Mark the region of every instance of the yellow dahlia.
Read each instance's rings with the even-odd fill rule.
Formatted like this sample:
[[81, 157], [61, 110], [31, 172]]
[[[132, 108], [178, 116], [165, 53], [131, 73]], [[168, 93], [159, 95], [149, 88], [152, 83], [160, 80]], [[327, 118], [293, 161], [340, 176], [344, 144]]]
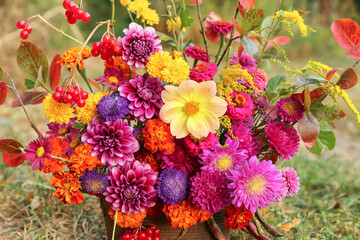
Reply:
[[102, 92], [98, 92], [94, 94], [94, 93], [89, 94], [88, 99], [86, 99], [86, 103], [84, 107], [81, 108], [77, 107], [76, 108], [77, 118], [81, 123], [85, 125], [89, 123], [94, 117], [98, 115], [97, 112], [97, 106], [98, 102], [102, 99], [102, 97], [108, 94], [109, 93]]
[[52, 98], [52, 94], [48, 94], [45, 98], [43, 102], [43, 110], [47, 119], [50, 121], [48, 122], [54, 122], [58, 124], [69, 123], [69, 119], [75, 117], [74, 112], [74, 110], [69, 103], [60, 103], [55, 100]]
[[165, 89], [162, 93], [162, 98], [164, 105], [160, 111], [160, 116], [161, 120], [167, 123], [170, 123], [170, 128], [171, 134], [177, 138], [183, 138], [189, 134], [189, 133], [196, 138], [207, 137], [210, 132], [215, 133], [215, 130], [219, 128], [220, 124], [218, 118], [226, 112], [227, 106], [226, 101], [216, 96], [216, 84], [212, 81], [207, 81], [199, 83], [192, 80], [186, 80], [179, 85], [178, 87], [169, 85], [165, 87]]

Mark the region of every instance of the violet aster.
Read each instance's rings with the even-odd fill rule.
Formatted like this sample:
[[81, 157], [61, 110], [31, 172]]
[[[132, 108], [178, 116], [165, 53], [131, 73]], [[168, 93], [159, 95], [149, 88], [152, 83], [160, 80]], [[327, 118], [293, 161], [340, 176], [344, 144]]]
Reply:
[[119, 86], [123, 84], [129, 80], [127, 76], [124, 73], [122, 69], [112, 68], [105, 68], [104, 72], [104, 76], [100, 77], [95, 79], [96, 82], [97, 80], [100, 84], [104, 86], [108, 85], [110, 90], [115, 91], [116, 91]]
[[129, 126], [127, 120], [120, 119], [103, 123], [100, 117], [96, 117], [88, 124], [87, 131], [83, 135], [81, 139], [82, 142], [91, 146], [93, 150], [91, 153], [92, 156], [98, 156], [101, 161], [103, 165], [115, 166], [118, 165], [122, 166], [128, 161], [134, 161], [134, 153], [139, 149], [139, 145], [137, 141], [132, 134], [133, 128]]
[[276, 104], [276, 114], [286, 121], [291, 122], [296, 122], [303, 118], [304, 114], [304, 108], [302, 104], [297, 100], [293, 98], [289, 97], [287, 98], [281, 98]]
[[109, 169], [109, 173], [110, 185], [104, 193], [106, 201], [110, 203], [113, 210], [118, 210], [127, 215], [134, 214], [144, 211], [156, 205], [157, 197], [157, 192], [154, 186], [157, 181], [157, 173], [152, 170], [149, 164], [135, 160], [131, 162], [127, 162], [123, 167], [114, 167]]
[[290, 167], [285, 167], [282, 171], [282, 175], [285, 181], [287, 186], [288, 186], [288, 190], [286, 196], [289, 197], [295, 195], [299, 190], [300, 185], [299, 180], [296, 170]]
[[125, 36], [122, 38], [119, 37], [119, 43], [122, 47], [122, 59], [125, 63], [129, 65], [131, 69], [145, 68], [145, 64], [146, 65], [151, 55], [158, 51], [162, 50], [161, 41], [158, 37], [157, 33], [153, 27], [146, 27], [145, 29], [136, 23], [132, 22], [129, 26], [129, 29], [124, 29]]
[[113, 93], [109, 95], [106, 95], [98, 102], [97, 106], [97, 110], [99, 115], [102, 119], [105, 122], [110, 121], [114, 121], [121, 118], [125, 118], [125, 115], [130, 113], [130, 109], [128, 107], [129, 103], [126, 98], [121, 97], [119, 93]]
[[165, 169], [160, 175], [158, 183], [158, 192], [159, 196], [165, 203], [173, 205], [180, 203], [187, 198], [188, 193], [189, 189], [189, 181], [186, 173], [181, 170], [175, 169]]
[[228, 186], [232, 190], [231, 197], [233, 198], [232, 202], [235, 206], [239, 207], [243, 205], [252, 212], [256, 212], [257, 208], [262, 209], [265, 207], [270, 205], [272, 201], [276, 201], [276, 197], [279, 196], [283, 179], [281, 173], [271, 161], [262, 161], [259, 163], [255, 155], [249, 159], [249, 162], [245, 164], [243, 168], [239, 168], [235, 170], [230, 170], [229, 180], [232, 181]]
[[97, 194], [103, 194], [110, 183], [110, 181], [108, 177], [108, 173], [107, 173], [103, 175], [99, 173], [97, 169], [93, 169], [90, 171], [86, 170], [82, 176], [80, 178], [81, 185], [82, 189], [83, 189], [90, 193]]
[[227, 177], [223, 174], [217, 172], [201, 171], [194, 176], [190, 179], [191, 185], [190, 194], [193, 198], [192, 202], [197, 205], [201, 207], [202, 209], [211, 213], [215, 213], [219, 211], [223, 208], [229, 206], [231, 203], [230, 193], [230, 189], [227, 187], [228, 183]]
[[126, 98], [130, 103], [129, 105], [130, 113], [134, 116], [135, 120], [143, 122], [154, 117], [159, 115], [160, 109], [164, 104], [161, 98], [161, 93], [164, 88], [163, 85], [164, 84], [161, 80], [157, 78], [153, 78], [148, 75], [140, 76], [142, 75], [136, 75], [127, 83], [119, 87], [119, 91], [121, 96]]
[[45, 168], [44, 159], [44, 158], [51, 159], [52, 159], [51, 155], [52, 149], [49, 136], [44, 138], [44, 140], [41, 134], [39, 134], [38, 139], [35, 139], [28, 144], [30, 145], [26, 147], [24, 156], [26, 160], [30, 160], [28, 165], [32, 165], [32, 168], [34, 171], [39, 164], [39, 169], [41, 170]]
[[250, 55], [246, 53], [242, 53], [240, 56], [240, 58], [238, 58], [238, 52], [235, 52], [230, 60], [229, 65], [232, 66], [238, 64], [240, 64], [242, 69], [256, 68], [257, 64], [257, 63], [256, 59], [251, 56]]

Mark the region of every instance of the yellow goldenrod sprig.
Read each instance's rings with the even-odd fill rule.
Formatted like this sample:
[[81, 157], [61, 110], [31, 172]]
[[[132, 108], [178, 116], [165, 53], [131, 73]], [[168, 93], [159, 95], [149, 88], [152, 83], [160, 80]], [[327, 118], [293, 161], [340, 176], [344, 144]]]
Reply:
[[285, 25], [286, 29], [291, 37], [295, 36], [294, 35], [291, 28], [291, 23], [292, 23], [298, 26], [299, 29], [302, 37], [307, 37], [307, 31], [316, 32], [315, 30], [308, 26], [304, 23], [304, 19], [302, 18], [297, 10], [293, 10], [292, 12], [280, 10], [281, 11], [277, 11], [273, 17], [271, 17], [277, 19], [282, 18], [281, 22]]
[[286, 72], [288, 73], [292, 73], [298, 75], [305, 76], [305, 75], [301, 70], [297, 69], [293, 69], [287, 66], [286, 64], [279, 60], [275, 58], [270, 58], [270, 62], [271, 61], [278, 64], [283, 67]]

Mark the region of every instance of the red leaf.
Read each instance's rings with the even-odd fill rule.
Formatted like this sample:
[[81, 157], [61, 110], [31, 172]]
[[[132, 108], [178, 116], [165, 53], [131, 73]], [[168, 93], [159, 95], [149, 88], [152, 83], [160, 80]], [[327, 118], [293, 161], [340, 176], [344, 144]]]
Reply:
[[0, 142], [0, 152], [11, 155], [20, 153], [23, 152], [19, 149], [24, 147], [23, 146], [21, 143], [20, 143], [12, 139], [1, 139]]
[[238, 49], [238, 55], [237, 64], [239, 60], [239, 58], [241, 55], [244, 49], [244, 48], [241, 43], [241, 41]]
[[327, 74], [325, 79], [329, 81], [330, 81], [335, 74], [338, 70], [344, 70], [341, 68], [335, 68], [331, 70], [330, 70]]
[[0, 82], [0, 105], [2, 105], [4, 103], [7, 96], [7, 87], [6, 83], [2, 82]]
[[239, 0], [239, 2], [244, 8], [248, 10], [252, 8], [254, 5], [256, 1], [257, 0]]
[[237, 7], [242, 17], [244, 17], [245, 13], [246, 13], [246, 9], [244, 9], [244, 7], [239, 3]]
[[360, 30], [359, 26], [356, 22], [351, 19], [345, 18], [341, 18], [343, 19], [336, 20], [331, 26], [331, 30], [336, 40], [340, 47], [345, 49], [349, 49], [359, 44], [360, 42]]
[[309, 113], [310, 111], [311, 103], [312, 103], [310, 95], [310, 92], [308, 86], [307, 86], [304, 91], [304, 108], [306, 113]]
[[292, 42], [291, 38], [284, 36], [278, 36], [280, 37], [276, 37], [268, 41], [270, 42], [267, 44], [266, 48], [270, 48], [275, 46], [275, 42], [278, 46], [289, 44]]
[[349, 49], [345, 52], [346, 55], [355, 59], [360, 59], [360, 44], [357, 45]]
[[305, 113], [303, 118], [298, 121], [298, 128], [299, 134], [302, 140], [306, 143], [311, 143], [316, 140], [319, 135], [320, 131], [320, 125], [316, 118], [311, 115], [312, 114], [306, 113]]
[[3, 154], [2, 159], [3, 157], [3, 161], [7, 166], [12, 167], [16, 167], [22, 164], [25, 160], [24, 154], [22, 152], [13, 155]]
[[60, 60], [60, 55], [58, 54], [56, 55], [55, 55], [52, 61], [50, 68], [49, 76], [50, 78], [50, 86], [53, 91], [59, 84], [61, 75], [61, 66], [58, 62], [59, 58]]
[[[30, 104], [35, 105], [43, 102], [43, 101], [47, 94], [47, 92], [40, 92], [36, 91], [34, 92], [25, 92], [20, 95], [20, 97], [24, 105], [28, 105]], [[16, 98], [11, 104], [11, 105], [13, 108], [21, 106], [19, 99]]]
[[245, 30], [237, 24], [236, 20], [234, 19], [236, 18], [232, 18], [232, 23], [235, 28], [240, 34], [241, 37], [245, 32]]
[[339, 85], [341, 89], [347, 89], [351, 88], [357, 84], [358, 82], [358, 78], [356, 73], [353, 68], [349, 68], [344, 71], [344, 72], [340, 77], [340, 78], [336, 84], [337, 85]]

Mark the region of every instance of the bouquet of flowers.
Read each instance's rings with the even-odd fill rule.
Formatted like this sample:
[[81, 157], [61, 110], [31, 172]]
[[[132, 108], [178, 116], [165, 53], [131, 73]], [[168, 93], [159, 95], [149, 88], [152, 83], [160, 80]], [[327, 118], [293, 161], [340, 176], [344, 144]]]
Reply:
[[[53, 196], [66, 205], [83, 203], [83, 194], [89, 194], [104, 199], [110, 207], [108, 214], [120, 228], [128, 228], [119, 239], [160, 239], [160, 229], [156, 226], [143, 226], [144, 218], [165, 214], [169, 227], [186, 229], [206, 220], [217, 239], [227, 239], [218, 226], [225, 226], [230, 229], [240, 229], [256, 239], [267, 239], [261, 227], [274, 237], [283, 236], [268, 224], [261, 214], [263, 208], [298, 193], [300, 184], [295, 168], [281, 167], [282, 162], [290, 160], [298, 151], [300, 141], [304, 142], [309, 151], [318, 154], [326, 147], [331, 150], [334, 146], [333, 121], [344, 117], [345, 113], [336, 105], [337, 98], [342, 97], [360, 124], [360, 114], [344, 91], [358, 83], [354, 67], [344, 70], [310, 60], [302, 69], [293, 69], [286, 65], [289, 61], [282, 45], [291, 43], [291, 39], [298, 30], [303, 38], [315, 31], [305, 24], [300, 10], [287, 11], [278, 9], [269, 17], [250, 0], [234, 1], [235, 17], [224, 21], [218, 13], [211, 12], [202, 20], [200, 8], [201, 0], [164, 0], [165, 12], [162, 16], [165, 20], [167, 32], [157, 32], [153, 26], [159, 24], [160, 17], [147, 0], [119, 0], [128, 12], [132, 23], [119, 35], [114, 34], [115, 2], [110, 0], [113, 11], [111, 19], [99, 22], [84, 43], [58, 29], [39, 14], [17, 24], [22, 39], [27, 39], [32, 30], [29, 21], [36, 17], [78, 44], [61, 55], [56, 55], [50, 65], [41, 50], [31, 42], [22, 41], [18, 51], [18, 65], [26, 76], [25, 85], [30, 91], [20, 94], [9, 74], [0, 70], [0, 104], [4, 103], [8, 87], [17, 97], [12, 106], [22, 107], [38, 137], [25, 146], [13, 139], [0, 139], [0, 150], [7, 165], [15, 167], [25, 162], [40, 174], [52, 174], [50, 184], [54, 189]], [[339, 45], [346, 50], [348, 56], [359, 59], [359, 25], [350, 19], [340, 19], [333, 23], [331, 29]], [[92, 17], [84, 10], [83, 1], [64, 0], [63, 5], [68, 23], [74, 25], [78, 19], [88, 23]], [[25, 111], [28, 104], [42, 104], [44, 114], [49, 121], [47, 132], [41, 133]], [[201, 26], [201, 38], [204, 48], [193, 44], [187, 35], [194, 20], [189, 16], [192, 5]], [[104, 65], [104, 74], [93, 79], [87, 77], [84, 61], [90, 57], [97, 58], [100, 65]], [[266, 73], [271, 63], [281, 65], [287, 74], [269, 78]], [[102, 28], [106, 27], [102, 38], [88, 47], [94, 33]], [[213, 214], [222, 214], [225, 220], [217, 223], [213, 220]], [[284, 26], [290, 36], [276, 36]], [[210, 45], [219, 44], [217, 53], [208, 50]], [[63, 65], [71, 75], [60, 73]], [[325, 98], [334, 100], [324, 103]], [[336, 71], [343, 71], [339, 76]]]

